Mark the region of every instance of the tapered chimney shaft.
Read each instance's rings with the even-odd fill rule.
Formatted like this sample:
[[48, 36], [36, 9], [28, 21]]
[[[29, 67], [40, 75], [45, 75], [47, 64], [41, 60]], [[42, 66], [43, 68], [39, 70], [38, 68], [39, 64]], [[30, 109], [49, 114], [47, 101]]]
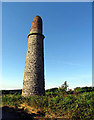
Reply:
[[43, 95], [45, 94], [45, 90], [44, 73], [44, 52], [43, 43], [44, 35], [42, 35], [42, 20], [40, 16], [36, 16], [33, 20], [31, 24], [30, 34], [28, 34], [28, 43], [27, 52], [25, 66], [24, 74], [23, 87], [22, 92], [22, 96], [26, 97], [38, 95]]

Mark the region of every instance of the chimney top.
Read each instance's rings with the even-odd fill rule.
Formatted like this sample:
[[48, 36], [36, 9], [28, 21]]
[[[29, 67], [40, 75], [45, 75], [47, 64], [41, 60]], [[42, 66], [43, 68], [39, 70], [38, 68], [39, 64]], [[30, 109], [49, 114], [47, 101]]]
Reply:
[[42, 35], [42, 21], [41, 17], [37, 15], [33, 20], [31, 24], [30, 34], [31, 33], [41, 33]]

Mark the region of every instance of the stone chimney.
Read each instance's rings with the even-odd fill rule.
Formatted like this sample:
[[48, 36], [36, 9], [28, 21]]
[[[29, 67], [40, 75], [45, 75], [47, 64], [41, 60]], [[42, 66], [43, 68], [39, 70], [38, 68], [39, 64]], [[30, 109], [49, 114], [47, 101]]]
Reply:
[[25, 66], [24, 74], [23, 87], [22, 92], [22, 96], [26, 97], [38, 95], [45, 95], [45, 90], [44, 73], [44, 52], [43, 43], [44, 35], [42, 35], [42, 20], [40, 16], [36, 16], [33, 20], [31, 24], [30, 34], [28, 34], [28, 43], [27, 52]]

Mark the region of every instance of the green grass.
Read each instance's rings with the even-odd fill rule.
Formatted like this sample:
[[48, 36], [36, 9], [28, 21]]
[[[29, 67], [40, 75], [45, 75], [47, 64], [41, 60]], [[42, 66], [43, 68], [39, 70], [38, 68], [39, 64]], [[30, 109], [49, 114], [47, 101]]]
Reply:
[[[67, 92], [65, 87], [63, 84], [63, 87], [48, 90], [45, 92], [45, 96], [38, 96], [26, 98], [21, 96], [21, 93], [10, 94], [2, 95], [2, 102], [3, 106], [7, 105], [6, 106], [18, 108], [20, 105], [24, 103], [33, 108], [38, 109], [40, 108], [40, 112], [44, 112], [46, 116], [50, 117], [52, 116], [59, 117], [63, 117], [75, 119], [89, 119], [93, 120], [94, 118], [94, 88], [84, 87], [85, 88], [73, 89], [75, 90], [71, 92], [73, 93], [69, 92], [71, 91]], [[87, 89], [91, 90], [87, 92], [86, 89]], [[82, 92], [80, 91], [84, 89], [84, 92]]]

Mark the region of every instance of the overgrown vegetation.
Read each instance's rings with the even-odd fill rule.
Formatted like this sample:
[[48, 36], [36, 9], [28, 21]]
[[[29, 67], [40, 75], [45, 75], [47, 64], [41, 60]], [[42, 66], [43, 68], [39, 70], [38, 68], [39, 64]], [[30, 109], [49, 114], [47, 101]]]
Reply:
[[37, 96], [33, 97], [25, 98], [21, 96], [21, 93], [9, 94], [3, 94], [2, 97], [2, 105], [4, 106], [15, 107], [16, 109], [20, 107], [23, 107], [25, 111], [30, 113], [34, 112], [34, 111], [43, 113], [43, 116], [45, 113], [45, 117], [59, 117], [64, 118], [81, 119], [89, 119], [93, 120], [94, 118], [94, 87], [85, 87], [81, 88], [79, 87], [72, 90], [67, 91], [67, 87], [68, 87], [66, 80], [62, 86], [58, 88], [54, 88], [47, 90], [46, 89], [45, 96]]

